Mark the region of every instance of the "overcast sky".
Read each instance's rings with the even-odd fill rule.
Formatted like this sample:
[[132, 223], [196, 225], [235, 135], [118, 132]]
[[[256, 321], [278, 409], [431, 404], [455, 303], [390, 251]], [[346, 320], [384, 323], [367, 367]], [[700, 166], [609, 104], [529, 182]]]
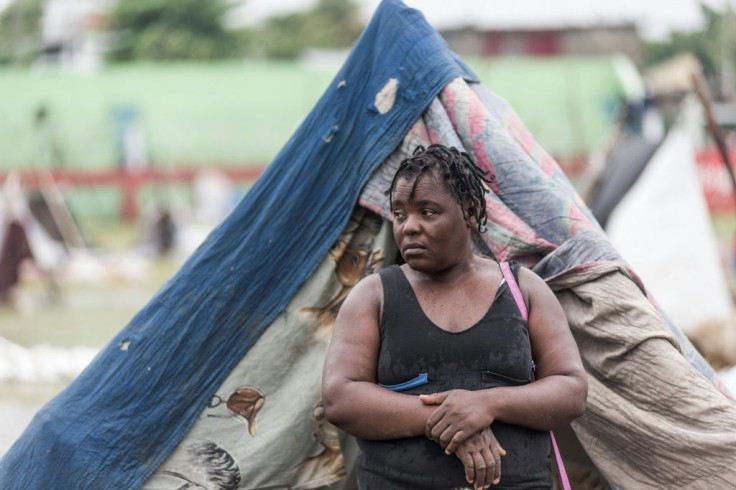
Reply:
[[[642, 36], [648, 39], [662, 39], [671, 30], [693, 30], [703, 25], [699, 6], [700, 2], [719, 8], [729, 4], [736, 10], [736, 0], [495, 0], [403, 0], [406, 4], [422, 11], [430, 23], [437, 29], [461, 25], [470, 25], [478, 27], [536, 27], [569, 25], [573, 26], [631, 22], [636, 22]], [[247, 0], [239, 12], [239, 19], [257, 21], [268, 15], [302, 9], [314, 4], [317, 0]], [[381, 0], [354, 0], [359, 4], [367, 21]]]

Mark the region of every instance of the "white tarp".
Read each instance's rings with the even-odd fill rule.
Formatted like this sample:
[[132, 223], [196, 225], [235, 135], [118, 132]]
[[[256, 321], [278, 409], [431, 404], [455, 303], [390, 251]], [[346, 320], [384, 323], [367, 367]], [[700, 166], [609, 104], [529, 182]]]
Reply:
[[721, 262], [707, 207], [697, 175], [694, 148], [691, 133], [679, 125], [672, 129], [639, 178], [612, 213], [606, 229], [614, 246], [640, 276], [649, 291], [673, 321], [687, 333], [692, 333], [701, 323], [725, 321], [732, 309], [727, 282]]

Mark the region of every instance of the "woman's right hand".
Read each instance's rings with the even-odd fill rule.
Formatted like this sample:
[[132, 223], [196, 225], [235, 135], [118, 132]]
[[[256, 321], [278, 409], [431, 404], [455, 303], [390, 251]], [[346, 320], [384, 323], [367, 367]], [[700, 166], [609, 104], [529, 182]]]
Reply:
[[499, 483], [501, 475], [501, 457], [506, 455], [506, 451], [502, 448], [489, 428], [485, 428], [467, 439], [455, 450], [456, 456], [460, 459], [464, 466], [467, 481], [474, 485], [475, 490], [484, 489]]

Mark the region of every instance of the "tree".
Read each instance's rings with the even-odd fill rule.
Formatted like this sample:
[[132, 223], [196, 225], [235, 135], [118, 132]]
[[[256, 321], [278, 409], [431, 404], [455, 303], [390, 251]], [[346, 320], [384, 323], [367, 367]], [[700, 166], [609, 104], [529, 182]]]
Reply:
[[313, 8], [307, 11], [272, 17], [268, 19], [260, 29], [259, 42], [264, 54], [270, 57], [290, 58], [298, 56], [305, 48], [342, 49], [351, 47], [358, 38], [364, 26], [360, 18], [358, 6], [351, 0], [320, 0]]
[[225, 0], [120, 0], [112, 12], [111, 27], [117, 34], [118, 38], [117, 48], [112, 51], [112, 58], [118, 60], [159, 60], [214, 59], [232, 57], [238, 53], [236, 35], [225, 28], [223, 21], [229, 7]]
[[42, 14], [43, 0], [17, 0], [0, 14], [0, 63], [27, 63], [36, 58], [41, 49], [41, 28], [40, 23]]
[[701, 3], [701, 9], [705, 18], [705, 25], [701, 30], [690, 32], [673, 32], [669, 40], [662, 42], [649, 42], [644, 45], [645, 64], [650, 65], [660, 62], [677, 54], [685, 52], [692, 52], [702, 64], [705, 76], [712, 80], [722, 75], [724, 66], [736, 62], [736, 39], [733, 33], [733, 13], [729, 11], [720, 12]]
[[307, 35], [304, 33], [306, 13], [292, 13], [285, 15], [275, 16], [267, 19], [258, 31], [256, 45], [261, 48], [265, 56], [273, 58], [294, 58], [304, 49]]
[[313, 10], [306, 15], [304, 30], [308, 38], [308, 42], [311, 47], [322, 48], [344, 48], [352, 46], [361, 33], [364, 27], [360, 19], [358, 8], [351, 0], [320, 0]]

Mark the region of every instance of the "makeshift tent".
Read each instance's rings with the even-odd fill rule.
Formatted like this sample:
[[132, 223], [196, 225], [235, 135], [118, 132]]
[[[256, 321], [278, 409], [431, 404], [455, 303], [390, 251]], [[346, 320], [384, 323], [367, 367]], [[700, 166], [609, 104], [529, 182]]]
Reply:
[[688, 98], [681, 105], [681, 115], [662, 143], [653, 143], [631, 134], [623, 138], [613, 148], [591, 204], [592, 212], [604, 226], [615, 248], [637, 272], [661, 308], [688, 334], [693, 334], [705, 324], [726, 322], [732, 314], [733, 307], [726, 277], [696, 167], [695, 157], [694, 134], [702, 125], [697, 124], [699, 109], [695, 100]]
[[638, 178], [657, 149], [660, 142], [654, 142], [632, 133], [624, 133], [611, 150], [606, 160], [602, 174], [597, 182], [589, 203], [590, 208], [594, 216], [602, 227], [606, 228], [608, 219], [618, 203]]
[[179, 488], [192, 483], [207, 488], [310, 488], [341, 478], [344, 471], [336, 432], [323, 420], [318, 379], [334, 316], [347, 291], [362, 276], [396, 259], [387, 231], [388, 209], [384, 188], [398, 161], [419, 143], [440, 142], [464, 148], [496, 178], [487, 195], [489, 233], [477, 243], [479, 250], [503, 260], [517, 259], [545, 278], [559, 297], [582, 353], [590, 384], [588, 412], [573, 424], [575, 434], [594, 464], [614, 487], [657, 486], [723, 487], [736, 479], [736, 408], [714, 385], [713, 373], [677, 330], [668, 327], [552, 159], [537, 143], [506, 103], [483, 87], [419, 14], [397, 0], [385, 0], [323, 97], [246, 197], [178, 272], [69, 387], [39, 411], [28, 428], [0, 462], [0, 487], [9, 488]]

